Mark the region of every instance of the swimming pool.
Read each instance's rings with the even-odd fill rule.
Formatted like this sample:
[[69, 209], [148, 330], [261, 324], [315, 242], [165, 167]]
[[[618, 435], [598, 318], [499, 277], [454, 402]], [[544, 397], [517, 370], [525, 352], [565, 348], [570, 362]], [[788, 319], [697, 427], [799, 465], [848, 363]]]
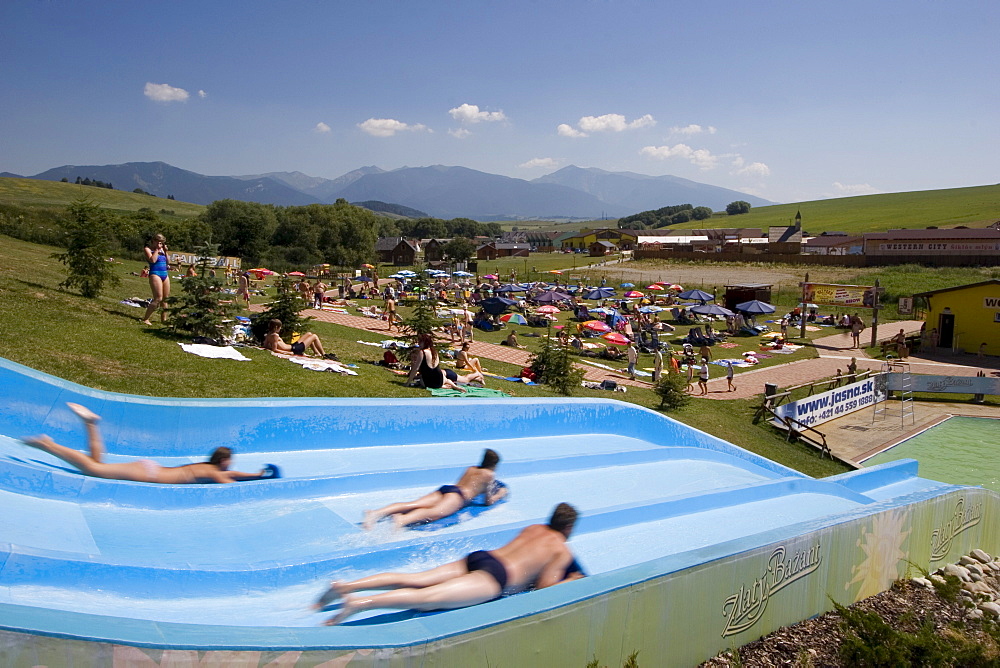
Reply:
[[[885, 589], [914, 563], [927, 567], [976, 547], [997, 552], [1000, 494], [920, 478], [915, 462], [907, 459], [818, 481], [646, 409], [614, 400], [281, 398], [200, 400], [143, 397], [94, 391], [0, 359], [0, 641], [0, 665], [91, 665], [234, 661], [247, 665], [486, 665], [584, 665], [596, 656], [602, 663], [619, 664], [635, 649], [660, 665], [692, 665], [721, 650], [829, 609], [830, 597], [845, 604]], [[360, 614], [336, 628], [318, 626], [331, 612], [317, 614], [307, 608], [328, 581], [387, 571], [416, 571], [461, 558], [470, 551], [501, 546], [527, 524], [544, 522], [555, 504], [566, 500], [582, 512], [569, 544], [590, 577], [452, 612], [378, 610]], [[85, 447], [80, 423], [65, 406], [66, 401], [82, 402], [100, 414], [110, 461], [148, 457], [166, 465], [202, 460], [213, 446], [234, 447], [237, 468], [251, 471], [272, 461], [283, 466], [283, 479], [228, 485], [160, 485], [91, 478], [16, 439], [43, 431], [70, 447]], [[511, 488], [510, 500], [449, 526], [394, 532], [384, 523], [368, 534], [359, 527], [364, 509], [416, 496], [457, 478], [489, 446], [503, 456], [497, 475]]]
[[920, 471], [926, 477], [960, 485], [981, 485], [985, 488], [1000, 492], [1000, 419], [977, 417], [954, 416], [864, 461], [864, 466], [872, 466], [905, 458], [914, 459], [920, 462]]

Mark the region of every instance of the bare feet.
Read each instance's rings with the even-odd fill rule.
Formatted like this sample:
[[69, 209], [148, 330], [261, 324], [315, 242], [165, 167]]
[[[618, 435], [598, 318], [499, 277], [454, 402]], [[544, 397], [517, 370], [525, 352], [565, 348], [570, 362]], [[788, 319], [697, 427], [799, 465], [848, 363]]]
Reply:
[[317, 610], [321, 610], [341, 596], [340, 583], [337, 581], [332, 581], [329, 587], [317, 600], [312, 607]]
[[147, 319], [145, 320], [141, 320], [142, 324], [149, 326], [152, 326], [152, 323]]
[[355, 597], [345, 595], [343, 601], [341, 609], [337, 614], [326, 621], [323, 625], [333, 626], [338, 624], [354, 613], [359, 611], [360, 608]]
[[362, 523], [362, 528], [366, 531], [370, 531], [381, 518], [375, 510], [366, 510], [364, 513], [364, 519]]
[[82, 420], [86, 423], [91, 424], [95, 424], [100, 420], [99, 416], [91, 411], [87, 408], [79, 404], [67, 402], [67, 407]]

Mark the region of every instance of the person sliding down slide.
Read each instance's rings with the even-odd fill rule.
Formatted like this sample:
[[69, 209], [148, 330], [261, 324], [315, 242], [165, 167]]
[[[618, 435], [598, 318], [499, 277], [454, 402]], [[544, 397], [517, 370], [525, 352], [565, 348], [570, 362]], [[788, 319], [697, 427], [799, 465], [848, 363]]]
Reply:
[[103, 462], [104, 450], [103, 440], [97, 425], [101, 418], [81, 404], [67, 403], [67, 407], [83, 421], [86, 426], [90, 455], [58, 444], [46, 435], [24, 439], [24, 443], [42, 450], [71, 464], [90, 476], [101, 478], [141, 482], [174, 484], [204, 482], [229, 483], [242, 480], [253, 480], [281, 477], [278, 468], [271, 463], [258, 473], [246, 473], [228, 470], [232, 457], [231, 449], [219, 446], [211, 455], [209, 461], [174, 467], [164, 467], [151, 460], [145, 459], [132, 462], [114, 463]]
[[[509, 543], [495, 550], [471, 552], [466, 558], [419, 573], [383, 573], [348, 582], [334, 582], [314, 605], [314, 609], [321, 609], [343, 596], [341, 610], [325, 624], [335, 626], [356, 612], [380, 608], [414, 609], [423, 611], [461, 608], [494, 600], [502, 596], [534, 588], [539, 589], [584, 577], [566, 543], [574, 527], [577, 516], [576, 510], [568, 503], [560, 503], [555, 509], [548, 523], [532, 525], [524, 529]], [[354, 591], [390, 589], [395, 591], [359, 596], [350, 596]]]
[[491, 449], [486, 449], [481, 464], [477, 467], [468, 467], [456, 485], [446, 485], [414, 501], [394, 503], [377, 510], [366, 510], [362, 527], [368, 531], [381, 519], [391, 515], [397, 528], [401, 528], [416, 523], [437, 520], [455, 513], [468, 505], [475, 496], [486, 495], [486, 505], [492, 505], [507, 495], [506, 486], [495, 482], [495, 469], [500, 460], [498, 453]]

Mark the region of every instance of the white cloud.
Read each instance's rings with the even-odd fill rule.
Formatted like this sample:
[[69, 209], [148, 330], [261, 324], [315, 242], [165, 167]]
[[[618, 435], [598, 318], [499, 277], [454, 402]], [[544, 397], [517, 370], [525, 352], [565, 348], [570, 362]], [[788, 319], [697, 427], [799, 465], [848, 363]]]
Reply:
[[559, 164], [557, 160], [552, 158], [533, 158], [533, 159], [519, 165], [520, 168], [529, 169], [539, 168], [552, 169], [556, 168]]
[[323, 122], [318, 122], [314, 128], [314, 132], [321, 134], [331, 133], [331, 129], [329, 125]]
[[619, 114], [606, 114], [601, 116], [586, 116], [581, 118], [578, 124], [579, 128], [585, 132], [597, 132], [606, 131], [621, 132], [627, 130], [650, 127], [656, 124], [655, 120], [651, 115], [647, 114], [631, 122], [626, 122], [625, 117]]
[[742, 158], [740, 158], [740, 168], [733, 172], [736, 175], [763, 177], [770, 176], [770, 169], [766, 164], [759, 162], [754, 162], [744, 166], [742, 166]]
[[167, 84], [158, 84], [147, 82], [144, 88], [144, 95], [152, 100], [160, 102], [167, 102], [186, 101], [189, 97], [189, 93], [183, 89], [174, 87]]
[[717, 166], [719, 156], [714, 155], [706, 149], [695, 149], [685, 144], [678, 144], [674, 146], [647, 146], [639, 150], [641, 154], [654, 159], [666, 160], [670, 158], [677, 157], [687, 160], [703, 170], [708, 170]]
[[408, 131], [420, 132], [425, 131], [430, 132], [429, 128], [421, 124], [409, 125], [403, 122], [393, 119], [381, 119], [371, 118], [357, 125], [361, 130], [373, 136], [380, 137], [389, 137], [394, 136], [397, 132]]
[[839, 182], [833, 182], [833, 186], [836, 192], [835, 196], [853, 196], [875, 194], [882, 192], [866, 183], [862, 184], [843, 184]]
[[198, 92], [198, 96], [203, 99], [207, 97], [208, 96], [207, 92], [203, 90], [199, 90]]
[[589, 136], [585, 133], [577, 130], [571, 126], [567, 124], [560, 124], [557, 128], [557, 132], [559, 136], [570, 137], [584, 137]]
[[606, 114], [601, 116], [589, 116], [581, 117], [578, 123], [578, 129], [566, 124], [561, 124], [557, 127], [557, 131], [560, 136], [571, 137], [585, 137], [594, 132], [619, 132], [644, 128], [656, 125], [656, 121], [649, 113], [630, 122], [621, 114]]
[[690, 136], [704, 133], [715, 134], [717, 130], [712, 126], [703, 126], [696, 124], [690, 124], [683, 127], [675, 126], [670, 128], [670, 133]]
[[448, 133], [452, 136], [458, 139], [463, 139], [473, 133], [465, 128], [449, 129]]
[[458, 107], [451, 109], [448, 113], [457, 121], [464, 124], [473, 124], [481, 122], [498, 122], [508, 120], [502, 111], [491, 112], [483, 111], [476, 105], [472, 105], [465, 103]]

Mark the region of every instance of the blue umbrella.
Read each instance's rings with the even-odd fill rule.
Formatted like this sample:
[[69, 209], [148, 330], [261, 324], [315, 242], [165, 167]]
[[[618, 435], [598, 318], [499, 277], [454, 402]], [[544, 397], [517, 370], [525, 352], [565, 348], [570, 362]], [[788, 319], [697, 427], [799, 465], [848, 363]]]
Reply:
[[500, 293], [523, 292], [527, 289], [518, 285], [512, 284], [507, 284], [495, 289], [495, 292]]
[[551, 290], [552, 291], [546, 291], [539, 295], [534, 297], [533, 301], [540, 304], [550, 304], [563, 301], [570, 301], [571, 296], [563, 292]]
[[647, 313], [645, 314], [653, 313], [657, 313], [666, 310], [665, 308], [651, 305], [649, 306], [642, 307], [638, 310], [642, 313]]
[[695, 313], [703, 315], [710, 315], [731, 316], [735, 314], [728, 309], [714, 304], [708, 304], [706, 305], [698, 305], [691, 308], [690, 310]]
[[503, 313], [511, 306], [515, 305], [516, 301], [500, 297], [492, 297], [485, 300], [481, 303], [482, 308], [490, 315], [497, 315]]
[[615, 291], [613, 288], [603, 287], [599, 287], [591, 290], [587, 293], [585, 298], [589, 300], [606, 299], [615, 295]]
[[776, 307], [768, 303], [757, 300], [752, 300], [750, 301], [741, 303], [736, 305], [735, 309], [741, 312], [753, 314], [767, 314], [775, 312]]
[[698, 289], [692, 289], [680, 293], [678, 296], [683, 299], [689, 299], [698, 300], [703, 302], [714, 299], [714, 295]]
[[454, 273], [453, 271], [453, 276], [464, 277], [471, 277], [475, 275], [471, 273], [466, 271], [455, 271]]
[[625, 283], [620, 284], [620, 287], [625, 288], [631, 288], [636, 286], [633, 283], [627, 282]]

